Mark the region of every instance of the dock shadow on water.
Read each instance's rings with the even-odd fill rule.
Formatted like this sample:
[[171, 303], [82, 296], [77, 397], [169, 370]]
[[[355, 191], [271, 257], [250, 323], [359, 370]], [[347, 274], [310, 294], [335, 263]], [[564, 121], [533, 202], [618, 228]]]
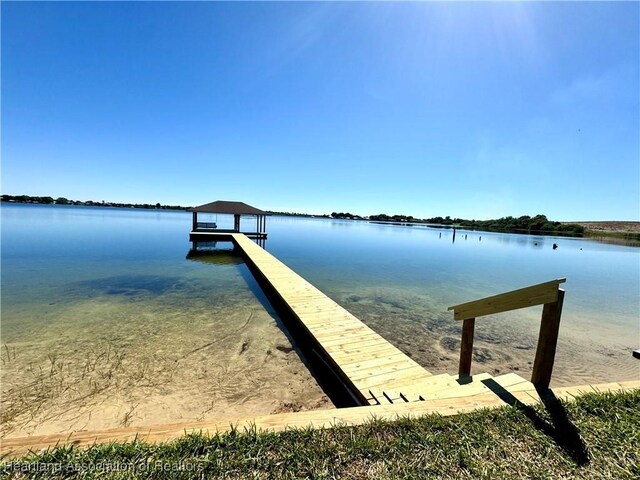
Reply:
[[69, 432], [74, 430], [110, 428], [215, 418], [261, 415], [277, 412], [333, 407], [331, 403], [297, 355], [287, 337], [279, 327], [277, 317], [254, 292], [256, 288], [246, 267], [235, 255], [217, 254], [213, 257], [199, 256], [181, 275], [121, 274], [73, 282], [55, 290], [55, 302], [45, 300], [29, 306], [7, 302], [3, 306], [3, 321], [2, 370], [1, 436], [14, 436]]

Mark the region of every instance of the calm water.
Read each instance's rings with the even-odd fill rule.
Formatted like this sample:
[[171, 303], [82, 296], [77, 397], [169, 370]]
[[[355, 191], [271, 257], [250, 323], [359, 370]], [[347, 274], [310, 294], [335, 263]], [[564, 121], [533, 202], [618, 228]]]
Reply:
[[242, 260], [230, 253], [188, 261], [190, 216], [185, 213], [56, 206], [2, 205], [2, 373], [2, 435], [44, 434], [71, 430], [165, 423], [206, 418], [227, 418], [332, 406], [298, 356]]
[[[327, 402], [291, 348], [274, 315], [241, 260], [228, 253], [207, 263], [187, 260], [190, 213], [81, 207], [2, 205], [2, 359], [4, 398], [14, 399], [15, 411], [2, 413], [17, 428], [40, 414], [19, 410], [35, 402], [45, 410], [65, 391], [95, 392], [94, 416], [103, 393], [120, 398], [103, 409], [123, 424], [143, 423], [164, 418], [189, 418], [254, 409], [270, 396], [270, 403], [262, 406], [266, 414], [303, 397], [305, 404], [294, 408], [313, 408]], [[458, 231], [453, 243], [451, 230], [380, 225], [362, 222], [269, 217], [267, 249], [431, 371], [455, 373], [461, 324], [454, 322], [447, 306], [560, 277], [568, 277], [554, 385], [640, 378], [640, 362], [631, 358], [631, 350], [640, 348], [640, 249], [577, 239]], [[476, 325], [477, 350], [472, 371], [530, 373], [541, 312], [541, 307], [480, 319]], [[285, 371], [287, 390], [281, 391], [268, 380]], [[68, 416], [51, 414], [51, 430], [68, 424]], [[55, 406], [59, 411], [78, 406], [69, 398], [68, 403]], [[162, 412], [148, 406], [166, 398]], [[211, 218], [223, 226], [232, 221], [221, 216]], [[280, 396], [282, 405], [272, 402]]]

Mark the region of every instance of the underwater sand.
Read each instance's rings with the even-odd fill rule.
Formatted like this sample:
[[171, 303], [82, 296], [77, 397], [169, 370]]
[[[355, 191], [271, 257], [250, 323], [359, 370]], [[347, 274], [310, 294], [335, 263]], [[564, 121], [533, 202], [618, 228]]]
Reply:
[[278, 326], [276, 314], [268, 311], [246, 286], [240, 276], [228, 274], [227, 284], [205, 294], [202, 290], [211, 287], [193, 281], [188, 286], [175, 279], [158, 276], [119, 276], [79, 283], [58, 296], [66, 300], [21, 308], [8, 306], [3, 309], [2, 362], [2, 436], [21, 436], [175, 422], [208, 418], [224, 418], [333, 407]]
[[[453, 321], [451, 312], [447, 312], [446, 305], [417, 288], [412, 291], [406, 288], [372, 287], [353, 289], [342, 288], [331, 293], [334, 299], [406, 354], [433, 373], [457, 374], [459, 357], [462, 322]], [[600, 323], [600, 318], [588, 319], [585, 313], [578, 315], [581, 324], [576, 325], [576, 314], [565, 313], [562, 320], [551, 386], [579, 385], [640, 379], [640, 362], [629, 353], [638, 347], [633, 344], [639, 339], [628, 336], [628, 329]], [[472, 373], [489, 373], [495, 375], [516, 372], [524, 378], [530, 379], [536, 349], [542, 306], [476, 319]]]

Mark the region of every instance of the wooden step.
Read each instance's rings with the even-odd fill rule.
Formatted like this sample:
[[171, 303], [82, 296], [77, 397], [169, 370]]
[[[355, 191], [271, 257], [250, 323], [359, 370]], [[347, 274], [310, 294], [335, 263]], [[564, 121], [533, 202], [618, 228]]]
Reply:
[[399, 384], [388, 383], [379, 388], [370, 389], [375, 396], [385, 395], [389, 398], [404, 398], [404, 401], [415, 401], [419, 400], [417, 392], [435, 390], [452, 387], [455, 383], [455, 378], [448, 374], [439, 374], [430, 376], [419, 381], [403, 382]]
[[426, 381], [393, 389], [385, 389], [386, 395], [394, 397], [399, 396], [403, 398], [407, 401], [419, 401], [424, 400], [426, 396], [449, 390], [454, 391], [459, 388], [463, 389], [478, 385], [483, 380], [490, 379], [492, 375], [486, 374], [479, 374], [472, 377], [466, 377], [462, 380], [466, 383], [461, 383], [457, 376], [445, 375], [432, 376], [436, 380], [431, 382], [429, 378]]
[[[526, 380], [515, 373], [510, 373], [502, 375], [493, 378], [493, 381], [498, 384], [502, 388], [511, 392], [517, 392], [531, 390], [535, 390], [535, 386], [531, 382]], [[492, 382], [487, 382], [487, 386], [493, 387]]]
[[522, 391], [532, 389], [533, 385], [513, 372], [499, 377], [491, 378], [465, 385], [461, 385], [440, 391], [437, 391], [426, 394], [421, 394], [422, 399], [426, 401], [436, 399], [472, 397], [479, 395], [485, 395], [503, 393], [506, 391]]

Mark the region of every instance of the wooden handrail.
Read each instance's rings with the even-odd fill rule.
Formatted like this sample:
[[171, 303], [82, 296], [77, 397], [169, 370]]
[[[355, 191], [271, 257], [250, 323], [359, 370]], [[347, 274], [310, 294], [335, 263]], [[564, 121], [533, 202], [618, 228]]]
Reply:
[[566, 282], [566, 277], [555, 280], [450, 307], [447, 310], [454, 310], [454, 320], [463, 320], [460, 360], [459, 365], [459, 376], [470, 376], [472, 359], [475, 322], [477, 317], [543, 304], [543, 309], [538, 342], [531, 380], [534, 385], [543, 388], [549, 387], [554, 362], [561, 315], [565, 291], [559, 288], [560, 284]]
[[555, 280], [519, 289], [474, 301], [461, 304], [447, 308], [454, 311], [454, 320], [463, 320], [492, 314], [501, 313], [512, 310], [543, 304], [555, 302], [557, 298], [558, 287], [560, 283], [566, 282], [566, 278], [561, 278]]

